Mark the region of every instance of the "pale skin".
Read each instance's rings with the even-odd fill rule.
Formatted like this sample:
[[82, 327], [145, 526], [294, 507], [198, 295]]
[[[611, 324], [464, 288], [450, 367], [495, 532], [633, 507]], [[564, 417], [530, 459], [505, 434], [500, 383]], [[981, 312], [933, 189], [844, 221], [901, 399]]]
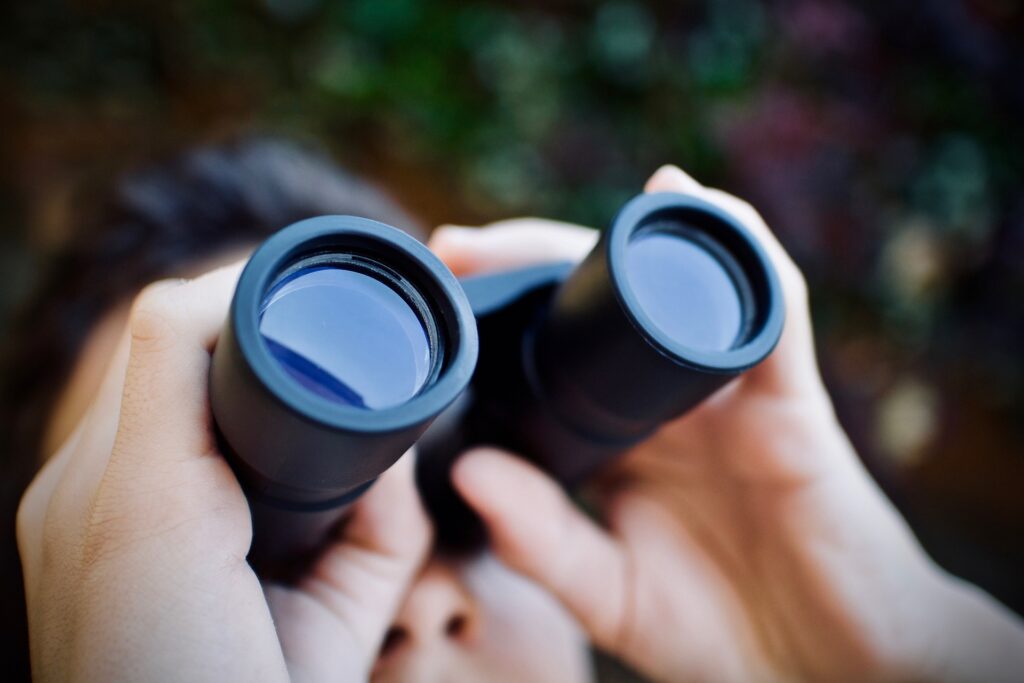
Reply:
[[188, 281], [160, 283], [147, 289], [134, 301], [127, 332], [91, 405], [77, 429], [41, 471], [23, 498], [18, 517], [18, 538], [26, 580], [33, 673], [38, 680], [187, 680], [191, 681], [358, 680], [367, 678], [384, 634], [429, 547], [431, 531], [413, 488], [410, 458], [388, 472], [358, 504], [344, 532], [297, 587], [262, 586], [245, 559], [252, 538], [248, 507], [236, 479], [214, 446], [206, 395], [210, 351], [224, 318], [240, 264]]
[[[733, 212], [766, 247], [783, 281], [788, 315], [784, 337], [770, 359], [691, 414], [668, 426], [594, 483], [602, 520], [585, 517], [548, 477], [513, 455], [482, 448], [463, 456], [452, 473], [456, 487], [489, 524], [494, 552], [506, 564], [549, 591], [576, 618], [593, 641], [656, 680], [740, 681], [1007, 680], [1024, 668], [1024, 633], [1018, 620], [981, 591], [952, 579], [932, 563], [862, 467], [837, 423], [816, 369], [804, 280], [754, 210], [733, 197], [704, 187], [675, 167], [664, 167], [649, 182], [646, 190], [694, 193]], [[208, 362], [241, 266], [236, 265], [187, 281], [159, 283], [136, 297], [125, 333], [73, 431], [34, 480], [19, 509], [18, 537], [25, 575], [34, 676], [41, 680], [366, 680], [372, 673], [382, 641], [428, 556], [432, 530], [415, 493], [408, 454], [354, 506], [351, 520], [306, 577], [292, 588], [262, 584], [245, 561], [252, 533], [244, 495], [214, 445], [206, 395]], [[594, 244], [592, 230], [528, 219], [473, 231], [442, 227], [430, 245], [459, 275], [557, 259], [578, 259]]]
[[[469, 453], [457, 463], [453, 477], [459, 491], [487, 521], [496, 555], [555, 594], [580, 621], [593, 641], [658, 681], [737, 681], [1012, 680], [1024, 669], [1024, 633], [1018, 620], [980, 591], [945, 574], [926, 556], [899, 515], [866, 474], [838, 423], [816, 367], [805, 281], [754, 209], [734, 196], [704, 187], [676, 167], [664, 167], [647, 183], [646, 190], [690, 193], [720, 205], [742, 221], [767, 250], [782, 280], [787, 310], [786, 328], [778, 347], [764, 363], [630, 453], [597, 483], [602, 526], [582, 514], [551, 479], [518, 458], [488, 449]], [[440, 233], [433, 244], [438, 253], [463, 274], [547, 259], [581, 258], [592, 245], [576, 227], [511, 224], [492, 227], [492, 234]], [[534, 231], [533, 240], [522, 240], [523, 230]]]

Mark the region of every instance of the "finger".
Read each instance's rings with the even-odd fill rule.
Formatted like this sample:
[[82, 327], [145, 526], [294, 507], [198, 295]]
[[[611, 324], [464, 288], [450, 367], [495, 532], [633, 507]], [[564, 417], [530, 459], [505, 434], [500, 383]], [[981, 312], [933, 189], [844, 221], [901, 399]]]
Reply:
[[414, 483], [415, 454], [411, 452], [405, 455], [380, 478], [354, 507], [352, 516], [346, 525], [341, 540], [343, 545], [352, 546], [414, 565], [422, 560], [430, 546], [432, 538], [432, 527], [429, 521]]
[[43, 524], [55, 490], [61, 477], [66, 462], [81, 440], [86, 424], [84, 419], [76, 427], [59, 450], [41, 469], [24, 493], [19, 503], [16, 518], [16, 541], [26, 583], [26, 589], [30, 594], [32, 590], [30, 583], [33, 577], [38, 576], [42, 560]]
[[494, 551], [503, 562], [549, 590], [578, 620], [598, 646], [614, 649], [628, 621], [628, 558], [620, 545], [575, 507], [558, 484], [530, 464], [509, 454], [489, 449], [466, 452], [454, 465], [452, 475], [454, 485], [467, 502], [483, 519], [488, 529]]
[[645, 187], [646, 192], [676, 192], [695, 196], [722, 209], [737, 219], [758, 241], [768, 253], [780, 276], [785, 276], [785, 282], [792, 290], [801, 288], [802, 278], [796, 266], [756, 210], [748, 203], [721, 190], [704, 187], [678, 167], [668, 165], [661, 168], [649, 179]]
[[[129, 320], [130, 348], [122, 397], [118, 432], [111, 464], [141, 474], [164, 465], [172, 465], [184, 458], [208, 454], [214, 450], [210, 425], [207, 395], [210, 352], [227, 316], [236, 283], [243, 264], [239, 263], [211, 272], [194, 280], [159, 284], [148, 288], [135, 300]], [[139, 452], [146, 453], [146, 458], [137, 457]]]
[[745, 375], [743, 385], [749, 389], [800, 393], [810, 390], [817, 392], [821, 390], [820, 376], [816, 365], [806, 283], [801, 272], [756, 210], [748, 203], [723, 191], [703, 186], [676, 166], [664, 166], [651, 177], [645, 186], [646, 192], [679, 192], [697, 197], [724, 210], [738, 220], [763, 247], [779, 277], [786, 309], [786, 323], [779, 344], [770, 357]]
[[328, 548], [317, 562], [303, 588], [320, 600], [346, 621], [358, 624], [370, 642], [383, 637], [407, 585], [412, 579], [424, 560], [432, 540], [432, 528], [420, 501], [414, 482], [413, 468], [414, 458], [407, 454], [387, 472], [355, 506], [340, 538]]
[[648, 180], [644, 189], [646, 193], [665, 192], [691, 193], [700, 191], [703, 186], [677, 166], [671, 165], [662, 165]]
[[[56, 524], [76, 525], [85, 521], [85, 512], [108, 466], [121, 420], [121, 411], [126, 375], [132, 344], [131, 321], [125, 327], [114, 353], [107, 362], [99, 388], [87, 411], [76, 428], [79, 433], [72, 448], [66, 443], [51, 457], [26, 496], [34, 499], [30, 509], [42, 511], [41, 505], [54, 506], [52, 518]], [[154, 297], [156, 291], [196, 286], [183, 280], [159, 282], [137, 298], [139, 304], [144, 297]]]
[[[23, 495], [19, 508], [17, 524], [19, 544], [28, 577], [28, 565], [39, 566], [32, 558], [41, 558], [43, 539], [42, 529], [45, 521], [54, 527], [49, 535], [81, 538], [80, 529], [92, 495], [95, 491], [105, 468], [115, 438], [129, 344], [126, 333], [109, 361], [95, 398], [87, 411], [67, 439], [47, 461]], [[72, 460], [79, 460], [71, 476], [66, 475]]]
[[524, 218], [503, 221], [479, 228], [445, 225], [435, 230], [429, 242], [431, 249], [459, 276], [483, 272], [497, 271], [544, 263], [580, 260], [592, 249], [598, 238], [598, 233], [594, 230], [566, 223], [535, 218]]
[[[94, 491], [106, 467], [116, 436], [130, 346], [130, 336], [125, 329], [108, 363], [96, 395], [80, 423], [81, 433], [74, 447], [62, 446], [47, 463], [47, 468], [53, 467], [55, 480], [59, 477], [57, 503], [65, 502], [70, 503]], [[75, 462], [71, 476], [65, 475], [73, 460]]]
[[[52, 527], [50, 534], [81, 538], [81, 528], [90, 522], [88, 513], [100, 483], [108, 469], [120, 428], [124, 426], [122, 407], [126, 386], [126, 376], [136, 336], [131, 328], [138, 323], [136, 318], [129, 322], [107, 366], [95, 397], [76, 431], [74, 443], [69, 440], [53, 455], [25, 495], [26, 511], [25, 520], [36, 520], [36, 526], [41, 527], [43, 517], [47, 516]], [[139, 296], [132, 315], [137, 316], [138, 305], [151, 305], [150, 300], [169, 291], [186, 291], [188, 287], [205, 286], [205, 279], [195, 284], [179, 280], [158, 283]], [[179, 405], [184, 396], [180, 396], [165, 406], [154, 406], [154, 410], [163, 410]], [[194, 424], [191, 431], [197, 431]]]
[[189, 539], [190, 552], [207, 552], [212, 548], [225, 559], [243, 563], [251, 537], [248, 509], [236, 478], [216, 449], [207, 395], [210, 352], [226, 317], [242, 263], [238, 263], [190, 281], [167, 282], [148, 287], [137, 297], [128, 320], [130, 346], [113, 449], [85, 452], [68, 464], [67, 477], [75, 476], [78, 470], [100, 468], [102, 459], [108, 460], [95, 494], [91, 495], [88, 510], [89, 552], [98, 554], [139, 541], [149, 542], [172, 532]]
[[[339, 648], [340, 638], [354, 638], [355, 651], [366, 657], [361, 666], [368, 671], [399, 608], [431, 545], [432, 528], [420, 501], [414, 482], [414, 457], [407, 453], [397, 464], [387, 471], [363, 498], [358, 501], [338, 540], [327, 548], [295, 591], [277, 586], [268, 590], [268, 597], [280, 625], [279, 631], [286, 654], [291, 658], [317, 662], [319, 679], [336, 678], [353, 663], [347, 659], [352, 648]], [[308, 638], [293, 638], [294, 633], [310, 634]], [[339, 653], [347, 656], [339, 660]]]

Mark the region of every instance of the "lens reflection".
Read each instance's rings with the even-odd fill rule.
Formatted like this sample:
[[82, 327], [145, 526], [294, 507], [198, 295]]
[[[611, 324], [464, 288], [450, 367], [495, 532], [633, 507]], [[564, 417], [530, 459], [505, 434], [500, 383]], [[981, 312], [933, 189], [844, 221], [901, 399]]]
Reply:
[[317, 266], [299, 270], [275, 285], [265, 298], [261, 308], [259, 330], [271, 353], [289, 375], [309, 391], [337, 403], [367, 409], [381, 409], [401, 404], [413, 397], [423, 386], [430, 372], [431, 350], [427, 333], [412, 307], [390, 286], [363, 272], [335, 266]]
[[735, 345], [743, 324], [743, 305], [734, 280], [719, 259], [701, 245], [687, 238], [681, 231], [668, 229], [646, 229], [636, 234], [629, 243], [626, 253], [627, 279], [642, 309], [658, 329], [678, 343], [692, 349], [704, 351], [724, 351]]

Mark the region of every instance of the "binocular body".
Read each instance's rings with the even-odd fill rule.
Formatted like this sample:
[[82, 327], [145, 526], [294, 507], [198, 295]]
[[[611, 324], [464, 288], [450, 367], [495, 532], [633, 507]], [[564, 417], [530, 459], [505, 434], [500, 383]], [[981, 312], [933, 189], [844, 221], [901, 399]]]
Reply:
[[326, 217], [298, 223], [273, 236], [256, 252], [243, 273], [211, 370], [211, 405], [224, 452], [248, 494], [254, 521], [253, 564], [270, 571], [316, 549], [352, 501], [413, 444], [417, 444], [417, 483], [445, 548], [470, 551], [486, 540], [480, 524], [452, 488], [448, 474], [456, 456], [472, 445], [491, 444], [525, 455], [568, 487], [577, 485], [611, 459], [682, 414], [770, 353], [781, 333], [784, 313], [778, 280], [760, 245], [732, 215], [687, 194], [642, 194], [627, 204], [581, 263], [555, 263], [470, 278], [460, 282], [421, 244], [392, 228], [353, 217]]

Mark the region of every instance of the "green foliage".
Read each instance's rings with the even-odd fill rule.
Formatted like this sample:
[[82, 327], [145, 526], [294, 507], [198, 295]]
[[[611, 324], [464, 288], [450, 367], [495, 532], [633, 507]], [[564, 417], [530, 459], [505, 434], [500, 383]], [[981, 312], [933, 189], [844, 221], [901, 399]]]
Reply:
[[[1017, 81], [1022, 68], [1012, 29], [1021, 11], [995, 4], [982, 12], [968, 3], [872, 6], [811, 0], [782, 4], [735, 0], [688, 3], [611, 0], [594, 3], [518, 3], [397, 0], [205, 0], [139, 5], [116, 0], [76, 4], [38, 0], [10, 7], [0, 35], [9, 101], [17, 122], [41, 139], [70, 128], [62, 147], [75, 148], [81, 135], [102, 155], [125, 154], [141, 140], [157, 149], [235, 129], [275, 130], [326, 142], [347, 165], [375, 174], [392, 167], [419, 179], [418, 193], [437, 186], [439, 220], [482, 220], [527, 212], [601, 226], [660, 163], [677, 162], [703, 181], [745, 196], [761, 209], [811, 279], [825, 339], [844, 333], [838, 321], [858, 319], [857, 333], [936, 367], [963, 355], [965, 336], [947, 334], [953, 328], [996, 339], [1006, 355], [1024, 334], [995, 297], [1024, 301], [1019, 265], [1002, 246], [1023, 244], [1020, 193], [1024, 147], [1014, 129], [1023, 108]], [[996, 372], [993, 383], [1011, 383], [1002, 395], [1017, 393], [1020, 372]]]

